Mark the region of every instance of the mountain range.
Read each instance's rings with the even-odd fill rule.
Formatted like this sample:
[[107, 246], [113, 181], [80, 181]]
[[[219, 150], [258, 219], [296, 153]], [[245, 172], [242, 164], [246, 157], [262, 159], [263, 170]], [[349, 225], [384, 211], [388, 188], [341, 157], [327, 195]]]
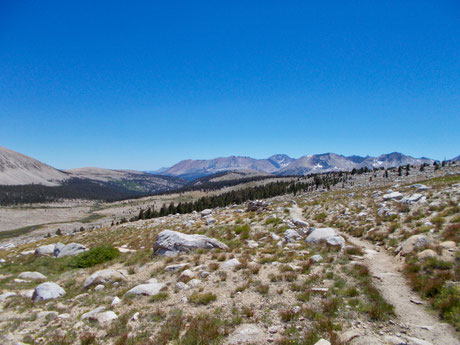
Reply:
[[372, 168], [378, 168], [382, 167], [386, 168], [409, 164], [414, 165], [420, 165], [424, 163], [431, 164], [435, 161], [424, 157], [420, 158], [416, 158], [399, 153], [395, 152], [387, 154], [383, 154], [377, 157], [346, 156], [329, 153], [303, 156], [297, 159], [292, 158], [284, 154], [278, 154], [265, 159], [256, 159], [249, 157], [234, 156], [217, 158], [208, 160], [184, 160], [158, 173], [162, 175], [175, 176], [190, 180], [226, 171], [243, 170], [252, 170], [264, 173], [279, 175], [305, 175], [313, 173], [317, 173], [333, 171], [348, 171], [365, 167]]
[[[28, 156], [0, 146], [0, 185], [22, 185], [37, 184], [47, 186], [60, 186], [69, 181], [89, 181], [103, 186], [141, 193], [149, 193], [176, 189], [184, 186], [193, 180], [203, 177], [230, 171], [241, 172], [248, 176], [265, 175], [302, 175], [334, 171], [348, 171], [365, 167], [371, 168], [392, 167], [409, 164], [414, 165], [419, 165], [424, 163], [433, 164], [434, 160], [425, 157], [416, 158], [395, 152], [374, 157], [368, 156], [346, 156], [330, 153], [311, 155], [306, 155], [296, 159], [284, 154], [277, 154], [265, 159], [238, 156], [222, 157], [206, 160], [184, 160], [168, 168], [163, 168], [159, 171], [153, 172], [146, 172], [131, 170], [118, 170], [90, 167], [65, 170], [59, 170]], [[460, 162], [460, 155], [452, 159]]]

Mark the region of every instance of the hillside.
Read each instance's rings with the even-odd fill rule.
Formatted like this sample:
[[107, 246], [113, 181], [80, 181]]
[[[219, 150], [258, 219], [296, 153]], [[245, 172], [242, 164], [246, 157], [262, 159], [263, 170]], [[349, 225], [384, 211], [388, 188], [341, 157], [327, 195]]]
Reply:
[[14, 185], [37, 184], [41, 184], [47, 186], [56, 186], [61, 184], [65, 180], [70, 178], [69, 174], [54, 168], [35, 159], [9, 149], [0, 146], [0, 185]]

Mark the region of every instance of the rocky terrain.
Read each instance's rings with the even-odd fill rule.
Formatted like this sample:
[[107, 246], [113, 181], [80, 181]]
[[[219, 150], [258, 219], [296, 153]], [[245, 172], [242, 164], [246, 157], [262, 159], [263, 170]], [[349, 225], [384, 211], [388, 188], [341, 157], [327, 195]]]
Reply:
[[444, 167], [413, 167], [406, 172], [380, 170], [358, 175], [327, 190], [321, 188], [237, 205], [126, 223], [37, 239], [0, 250], [0, 340], [6, 344], [237, 344], [371, 344], [450, 345], [459, 343], [460, 315], [459, 288], [460, 166], [448, 164]]

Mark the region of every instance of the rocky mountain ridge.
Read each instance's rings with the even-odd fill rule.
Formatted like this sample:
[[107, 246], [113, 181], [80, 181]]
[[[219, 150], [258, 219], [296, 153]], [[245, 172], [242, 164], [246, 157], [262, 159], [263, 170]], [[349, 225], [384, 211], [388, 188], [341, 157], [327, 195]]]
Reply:
[[214, 174], [225, 171], [238, 170], [254, 170], [265, 173], [269, 173], [277, 175], [305, 175], [313, 173], [319, 173], [331, 171], [348, 171], [367, 167], [371, 169], [383, 167], [385, 168], [394, 167], [410, 164], [411, 165], [432, 164], [435, 160], [423, 157], [421, 158], [416, 158], [396, 152], [387, 154], [383, 154], [377, 157], [345, 156], [332, 153], [328, 153], [303, 156], [297, 159], [292, 158], [284, 154], [280, 154], [274, 155], [266, 159], [256, 159], [249, 157], [232, 156], [228, 157], [223, 157], [207, 160], [184, 160], [161, 172], [162, 175], [176, 176], [191, 180], [201, 177]]

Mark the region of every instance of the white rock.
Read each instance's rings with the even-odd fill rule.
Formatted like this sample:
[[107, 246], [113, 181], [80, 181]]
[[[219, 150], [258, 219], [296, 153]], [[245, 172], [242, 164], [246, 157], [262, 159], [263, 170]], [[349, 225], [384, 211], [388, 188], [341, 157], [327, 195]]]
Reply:
[[39, 280], [43, 280], [47, 278], [46, 276], [38, 272], [23, 272], [19, 274], [18, 277], [24, 279]]
[[206, 217], [212, 214], [212, 210], [210, 209], [206, 209], [202, 211], [201, 210], [200, 214], [202, 218]]
[[177, 289], [182, 290], [188, 290], [190, 287], [186, 284], [182, 282], [177, 282], [175, 286], [176, 286]]
[[323, 240], [327, 240], [329, 238], [334, 237], [338, 235], [334, 229], [332, 228], [315, 228], [306, 239], [307, 244], [308, 243], [317, 243]]
[[93, 285], [102, 284], [104, 284], [108, 282], [113, 282], [119, 280], [126, 280], [127, 272], [124, 270], [104, 269], [106, 270], [101, 270], [94, 273], [89, 277], [86, 279], [83, 285], [84, 288], [87, 288]]
[[205, 218], [206, 220], [206, 225], [211, 225], [216, 223], [216, 219], [215, 219], [211, 217], [207, 217]]
[[303, 237], [295, 230], [291, 229], [287, 229], [284, 233], [284, 239], [289, 243], [296, 242], [296, 241], [301, 239]]
[[97, 314], [90, 317], [91, 320], [95, 320], [96, 321], [100, 324], [105, 324], [110, 322], [116, 319], [118, 319], [117, 315], [112, 311], [105, 311], [107, 312], [102, 312]]
[[403, 194], [398, 192], [393, 192], [383, 195], [383, 199], [386, 200], [399, 200], [403, 198]]
[[76, 243], [70, 243], [61, 248], [58, 252], [56, 247], [53, 255], [59, 258], [67, 256], [74, 256], [79, 254], [89, 249], [86, 248], [86, 247], [80, 244]]
[[53, 255], [55, 246], [55, 244], [51, 244], [47, 245], [41, 246], [35, 249], [35, 255], [39, 256], [48, 255]]
[[121, 303], [121, 299], [119, 297], [115, 296], [111, 303], [111, 305], [112, 307], [117, 305]]
[[295, 218], [292, 220], [293, 224], [294, 224], [299, 227], [309, 227], [309, 223], [305, 221], [298, 219]]
[[426, 245], [430, 244], [430, 240], [424, 235], [418, 234], [419, 235], [414, 235], [409, 237], [402, 245], [402, 249], [400, 253], [403, 256], [411, 252], [415, 249], [423, 247]]
[[181, 282], [185, 282], [185, 283], [192, 279], [194, 277], [194, 273], [189, 269], [187, 269], [183, 271], [178, 278], [178, 281]]
[[81, 320], [87, 319], [99, 313], [104, 311], [106, 307], [100, 306], [89, 312], [85, 313], [81, 316]]
[[200, 285], [202, 284], [200, 283], [202, 283], [200, 279], [196, 279], [196, 278], [191, 280], [186, 284], [190, 287], [196, 287]]
[[258, 247], [258, 243], [256, 241], [252, 240], [248, 240], [247, 243], [248, 247], [251, 248], [256, 248]]
[[4, 301], [8, 298], [16, 296], [17, 294], [13, 292], [6, 292], [8, 293], [1, 294], [0, 297], [0, 302]]
[[328, 341], [324, 339], [320, 339], [319, 341], [314, 344], [315, 345], [330, 345], [332, 344]]
[[94, 289], [96, 291], [98, 291], [103, 289], [106, 287], [102, 284], [97, 285]]
[[65, 290], [61, 288], [58, 284], [50, 282], [46, 282], [39, 285], [35, 288], [32, 298], [33, 301], [55, 299], [63, 296], [66, 294]]
[[141, 284], [135, 287], [128, 291], [125, 295], [129, 296], [130, 295], [145, 295], [150, 296], [155, 295], [161, 291], [161, 289], [166, 285], [163, 283], [152, 283], [148, 284]]
[[339, 246], [343, 247], [345, 245], [345, 241], [343, 237], [341, 236], [335, 236], [327, 238], [326, 243], [332, 246]]
[[209, 249], [218, 248], [227, 250], [228, 246], [217, 240], [203, 235], [189, 235], [174, 231], [169, 230], [165, 230], [159, 233], [153, 246], [154, 253], [169, 256], [176, 256], [180, 252], [187, 252], [193, 249]]
[[316, 263], [322, 261], [323, 259], [323, 257], [321, 255], [317, 254], [315, 255], [314, 255], [309, 259], [312, 261]]
[[233, 269], [241, 264], [239, 260], [235, 258], [228, 260], [222, 264], [222, 268], [225, 269]]

